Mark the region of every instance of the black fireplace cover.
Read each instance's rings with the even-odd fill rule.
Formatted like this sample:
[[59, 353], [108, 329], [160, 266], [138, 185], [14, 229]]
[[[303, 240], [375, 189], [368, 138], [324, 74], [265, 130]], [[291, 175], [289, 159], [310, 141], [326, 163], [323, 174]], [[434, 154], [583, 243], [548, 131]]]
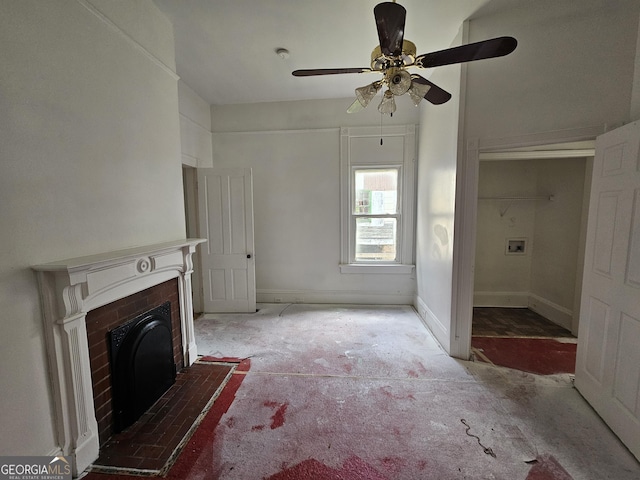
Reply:
[[131, 320], [109, 332], [110, 340], [114, 433], [120, 432], [138, 420], [162, 395], [169, 387], [175, 383], [176, 371], [173, 354], [170, 301]]

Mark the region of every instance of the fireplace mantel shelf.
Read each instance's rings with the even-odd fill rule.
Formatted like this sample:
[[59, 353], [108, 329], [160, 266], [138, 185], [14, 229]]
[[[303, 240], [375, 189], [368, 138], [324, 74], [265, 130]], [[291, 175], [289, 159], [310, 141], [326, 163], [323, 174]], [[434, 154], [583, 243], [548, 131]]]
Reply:
[[32, 266], [38, 277], [42, 303], [45, 340], [54, 400], [56, 433], [59, 444], [59, 454], [72, 456], [75, 475], [79, 474], [97, 458], [99, 448], [98, 433], [91, 384], [90, 361], [85, 320], [87, 312], [174, 278], [178, 278], [178, 283], [184, 364], [191, 365], [197, 358], [193, 321], [191, 278], [193, 263], [192, 257], [198, 244], [203, 243], [206, 239], [183, 239], [174, 241], [79, 257]]
[[164, 252], [171, 251], [190, 245], [194, 246], [207, 240], [203, 239], [183, 239], [174, 241], [136, 247], [92, 255], [73, 258], [32, 266], [32, 269], [39, 271], [65, 271], [72, 272], [80, 270], [86, 270], [99, 268], [142, 256], [147, 256]]
[[58, 316], [69, 318], [78, 313], [88, 311], [159, 283], [170, 278], [192, 273], [193, 267], [191, 258], [197, 245], [205, 239], [185, 239], [171, 242], [162, 243], [74, 258], [33, 266], [34, 270], [38, 272], [41, 279], [41, 286], [46, 286], [43, 280], [48, 281], [56, 295], [55, 301]]

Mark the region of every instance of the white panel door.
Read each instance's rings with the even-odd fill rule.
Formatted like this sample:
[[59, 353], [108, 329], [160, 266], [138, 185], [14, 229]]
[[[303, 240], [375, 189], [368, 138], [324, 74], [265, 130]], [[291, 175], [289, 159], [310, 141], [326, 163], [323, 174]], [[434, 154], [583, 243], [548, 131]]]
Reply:
[[199, 220], [200, 234], [209, 240], [201, 248], [203, 284], [203, 307], [205, 312], [255, 312], [256, 304], [252, 178], [251, 169], [198, 169]]
[[636, 457], [640, 458], [640, 122], [635, 122], [597, 137], [589, 215], [575, 382], [577, 388]]

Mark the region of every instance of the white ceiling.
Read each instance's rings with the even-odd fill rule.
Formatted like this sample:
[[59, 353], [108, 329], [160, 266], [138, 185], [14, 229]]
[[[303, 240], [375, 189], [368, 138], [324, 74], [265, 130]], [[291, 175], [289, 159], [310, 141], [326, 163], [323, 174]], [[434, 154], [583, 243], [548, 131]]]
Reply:
[[[380, 1], [368, 0], [153, 0], [174, 24], [177, 71], [183, 81], [210, 104], [216, 105], [293, 100], [353, 97], [355, 88], [369, 83], [378, 78], [378, 74], [356, 74], [298, 78], [291, 75], [292, 70], [301, 69], [351, 67], [369, 67], [371, 50], [378, 44], [373, 8]], [[448, 48], [464, 21], [490, 0], [401, 0], [407, 11], [405, 38], [415, 43], [419, 54]], [[285, 61], [274, 52], [278, 48], [287, 48], [291, 56]], [[430, 73], [422, 70], [421, 74], [428, 78]]]

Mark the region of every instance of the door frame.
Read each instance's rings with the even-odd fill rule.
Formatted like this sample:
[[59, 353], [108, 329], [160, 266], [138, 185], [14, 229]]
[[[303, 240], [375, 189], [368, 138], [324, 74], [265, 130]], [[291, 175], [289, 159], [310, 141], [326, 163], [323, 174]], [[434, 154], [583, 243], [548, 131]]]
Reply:
[[[198, 221], [199, 215], [199, 211], [197, 187], [197, 168], [193, 166], [183, 163], [182, 168], [184, 196], [185, 222], [185, 226], [186, 238], [200, 238], [199, 226]], [[192, 294], [194, 313], [203, 313], [203, 292], [201, 270], [202, 261], [200, 252], [202, 248], [198, 248], [193, 255]]]
[[451, 356], [469, 360], [471, 352], [471, 340], [473, 309], [475, 254], [476, 245], [479, 163], [481, 155], [496, 152], [507, 152], [511, 150], [593, 140], [613, 127], [605, 125], [506, 137], [491, 139], [476, 138], [467, 140], [466, 149], [457, 171], [459, 187], [456, 192], [456, 228], [454, 245], [453, 288], [453, 303], [451, 338]]

